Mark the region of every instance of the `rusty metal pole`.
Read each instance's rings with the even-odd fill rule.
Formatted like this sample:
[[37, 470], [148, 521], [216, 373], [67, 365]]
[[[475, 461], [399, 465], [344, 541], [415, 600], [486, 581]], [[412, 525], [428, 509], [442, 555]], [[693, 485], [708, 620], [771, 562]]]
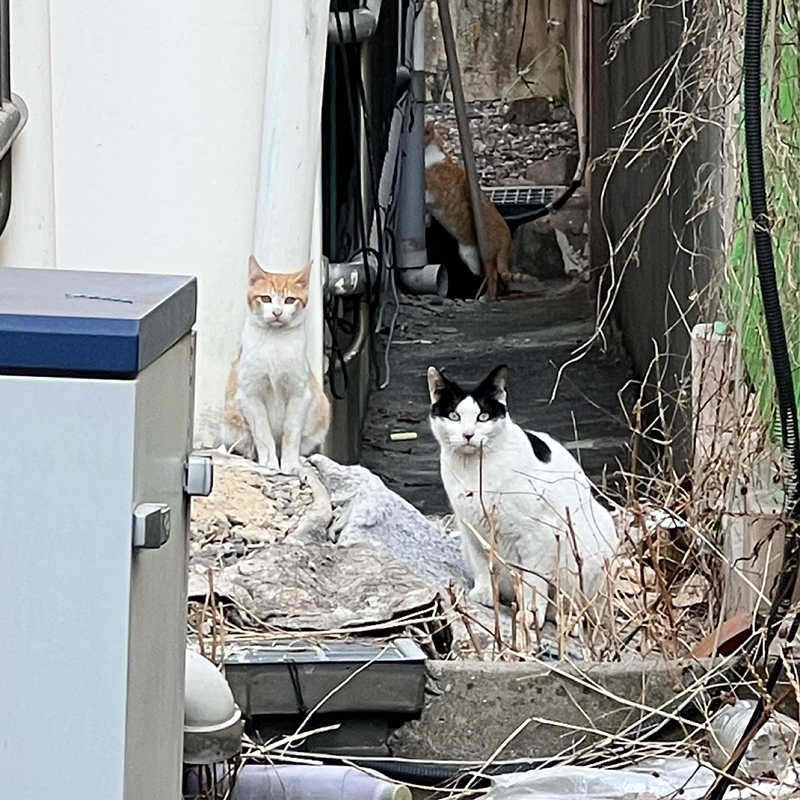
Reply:
[[464, 166], [469, 187], [471, 207], [479, 252], [485, 281], [490, 299], [495, 299], [497, 276], [495, 272], [487, 270], [490, 260], [490, 247], [484, 217], [483, 198], [478, 179], [472, 143], [466, 111], [463, 88], [456, 49], [448, 0], [437, 0], [441, 27], [452, 91]]

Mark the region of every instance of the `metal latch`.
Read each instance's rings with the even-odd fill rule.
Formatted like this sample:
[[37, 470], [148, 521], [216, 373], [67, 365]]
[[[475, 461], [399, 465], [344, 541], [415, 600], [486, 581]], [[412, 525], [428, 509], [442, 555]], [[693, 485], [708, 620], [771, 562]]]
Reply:
[[133, 548], [158, 549], [168, 541], [170, 533], [170, 506], [162, 503], [142, 503], [135, 508], [133, 514]]
[[184, 492], [190, 496], [207, 496], [212, 492], [214, 475], [213, 462], [211, 456], [191, 454], [187, 459], [184, 469]]

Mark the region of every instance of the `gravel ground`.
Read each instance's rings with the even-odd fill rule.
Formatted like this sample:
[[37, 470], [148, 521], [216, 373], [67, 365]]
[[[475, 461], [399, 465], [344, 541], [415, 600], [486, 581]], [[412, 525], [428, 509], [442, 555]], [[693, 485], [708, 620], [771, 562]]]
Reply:
[[201, 560], [210, 565], [215, 563], [221, 566], [231, 564], [265, 544], [283, 541], [289, 535], [295, 532], [305, 512], [309, 510], [313, 502], [313, 490], [297, 478], [279, 475], [271, 476], [244, 469], [227, 469], [217, 464], [213, 492], [207, 497], [193, 498], [190, 540], [190, 558], [193, 563]]
[[[533, 125], [523, 125], [505, 122], [504, 116], [509, 108], [509, 103], [498, 100], [467, 102], [467, 109], [474, 146], [477, 170], [484, 185], [511, 185], [528, 183], [525, 177], [525, 169], [536, 161], [565, 153], [578, 153], [577, 131], [572, 115], [564, 107], [555, 107], [552, 112], [556, 118], [565, 117], [561, 120]], [[426, 105], [426, 116], [436, 120], [453, 156], [460, 158], [460, 149], [453, 103], [430, 104]]]

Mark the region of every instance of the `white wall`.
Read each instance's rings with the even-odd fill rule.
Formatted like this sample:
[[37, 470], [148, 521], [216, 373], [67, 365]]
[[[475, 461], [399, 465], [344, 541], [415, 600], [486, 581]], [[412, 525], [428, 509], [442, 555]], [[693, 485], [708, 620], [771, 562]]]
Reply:
[[27, 103], [31, 118], [14, 146], [12, 212], [6, 232], [0, 239], [0, 264], [190, 274], [199, 276], [197, 415], [199, 440], [207, 444], [214, 433], [228, 371], [244, 314], [247, 261], [253, 247], [270, 21], [270, 0], [139, 0], [123, 4], [99, 0], [12, 0], [12, 87]]

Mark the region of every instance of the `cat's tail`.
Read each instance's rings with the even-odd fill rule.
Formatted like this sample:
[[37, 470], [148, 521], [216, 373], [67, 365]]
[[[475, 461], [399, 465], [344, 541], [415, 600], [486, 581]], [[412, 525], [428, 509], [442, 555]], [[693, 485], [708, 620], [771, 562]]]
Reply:
[[507, 283], [515, 282], [533, 284], [533, 293], [551, 297], [556, 297], [571, 293], [582, 281], [576, 277], [567, 282], [556, 287], [550, 286], [535, 276], [520, 272], [514, 272], [509, 269], [509, 260], [510, 248], [502, 248], [497, 256], [497, 273], [500, 278]]
[[510, 240], [506, 245], [500, 248], [497, 254], [496, 259], [497, 274], [504, 282], [525, 282], [540, 283], [539, 279], [534, 276], [519, 272], [512, 272], [510, 269]]

